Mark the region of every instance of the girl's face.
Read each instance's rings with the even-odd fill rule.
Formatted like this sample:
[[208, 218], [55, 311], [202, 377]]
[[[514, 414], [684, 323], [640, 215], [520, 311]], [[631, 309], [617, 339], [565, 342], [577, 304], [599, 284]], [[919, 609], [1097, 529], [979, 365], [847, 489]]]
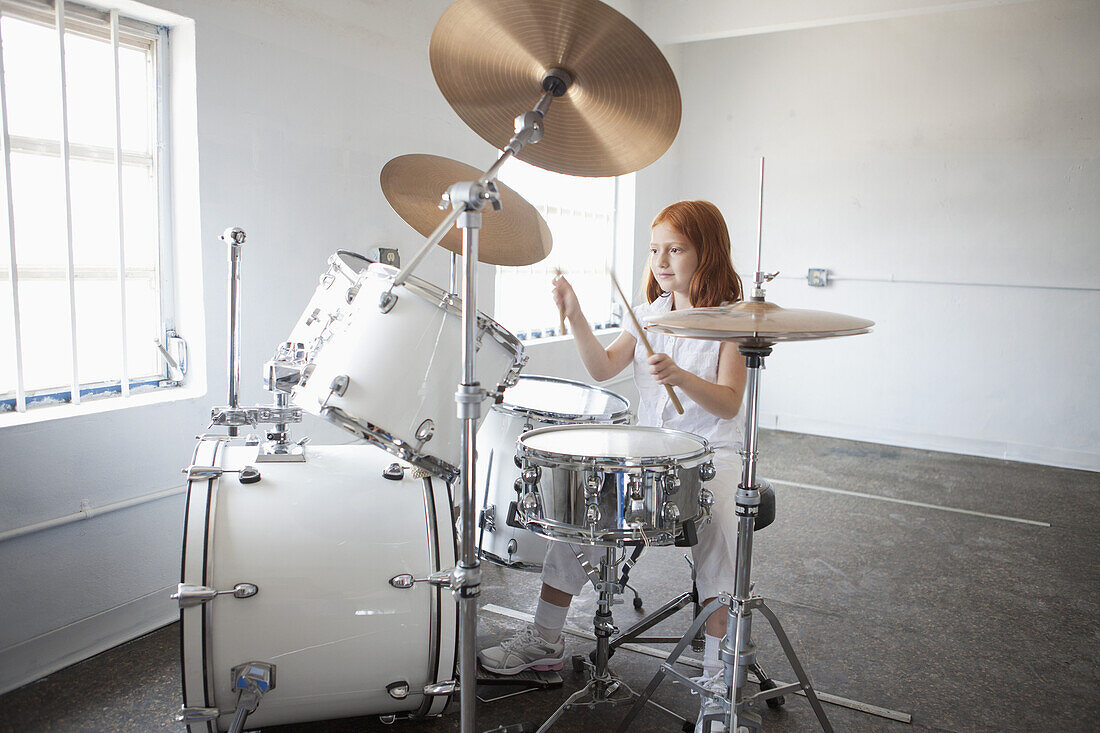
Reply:
[[664, 292], [673, 292], [688, 293], [692, 278], [697, 268], [699, 259], [697, 248], [676, 229], [667, 223], [663, 222], [651, 228], [650, 268], [658, 284]]

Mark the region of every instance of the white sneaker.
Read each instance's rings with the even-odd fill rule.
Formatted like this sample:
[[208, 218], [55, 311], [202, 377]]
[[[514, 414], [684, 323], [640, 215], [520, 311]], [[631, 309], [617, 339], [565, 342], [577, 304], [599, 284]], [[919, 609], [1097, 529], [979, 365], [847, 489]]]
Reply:
[[528, 669], [540, 671], [553, 670], [561, 670], [563, 666], [565, 644], [562, 638], [553, 643], [545, 641], [533, 625], [529, 623], [512, 637], [504, 641], [500, 645], [484, 649], [478, 655], [482, 665], [485, 669], [496, 674], [513, 675]]
[[[702, 696], [699, 714], [695, 728], [695, 733], [725, 733], [726, 729], [721, 717], [708, 721], [704, 726], [704, 716], [709, 715], [721, 716], [724, 712], [724, 706], [709, 696]], [[692, 678], [692, 681], [704, 688], [708, 693], [722, 697], [728, 697], [728, 687], [724, 681], [724, 669], [713, 674]]]

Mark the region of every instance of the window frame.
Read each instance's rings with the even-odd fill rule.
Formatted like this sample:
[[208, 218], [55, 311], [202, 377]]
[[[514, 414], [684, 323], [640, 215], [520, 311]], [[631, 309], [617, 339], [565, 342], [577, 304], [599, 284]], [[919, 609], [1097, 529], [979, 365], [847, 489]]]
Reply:
[[[186, 371], [186, 345], [175, 330], [175, 292], [170, 155], [170, 36], [168, 27], [125, 16], [117, 10], [106, 11], [73, 2], [63, 2], [64, 33], [113, 43], [112, 15], [117, 29], [117, 47], [137, 50], [149, 55], [148, 81], [151, 92], [148, 108], [149, 150], [144, 154], [121, 150], [120, 166], [141, 165], [151, 168], [154, 210], [151, 234], [154, 239], [153, 271], [148, 278], [156, 289], [156, 321], [161, 344], [172, 348], [181, 368], [174, 370], [162, 356], [158, 372], [134, 375], [123, 369], [117, 377], [29, 390], [21, 389], [18, 377], [14, 391], [0, 394], [0, 424], [7, 422], [3, 416], [15, 414], [25, 417], [43, 406], [66, 404], [74, 408], [88, 400], [100, 403], [102, 397], [126, 397], [182, 386]], [[5, 117], [2, 133], [7, 140], [5, 167], [9, 166], [12, 153], [63, 157], [67, 146], [70, 169], [73, 161], [115, 162], [115, 148], [8, 134]], [[43, 0], [0, 0], [0, 18], [9, 17], [57, 30], [56, 3]], [[104, 269], [112, 270], [112, 280], [119, 281], [119, 267], [80, 267], [72, 266], [72, 278], [105, 275]], [[141, 282], [140, 272], [150, 268], [125, 266], [119, 286], [123, 291], [129, 282]], [[9, 285], [19, 283], [23, 269], [16, 263], [16, 274], [7, 273]], [[128, 402], [124, 399], [112, 403], [107, 410], [147, 401]], [[64, 264], [57, 267], [65, 272], [61, 278], [44, 278], [66, 282], [69, 270]], [[1, 269], [7, 270], [14, 259], [14, 253]], [[14, 236], [14, 229], [9, 227], [9, 236]], [[131, 279], [130, 272], [140, 275]]]

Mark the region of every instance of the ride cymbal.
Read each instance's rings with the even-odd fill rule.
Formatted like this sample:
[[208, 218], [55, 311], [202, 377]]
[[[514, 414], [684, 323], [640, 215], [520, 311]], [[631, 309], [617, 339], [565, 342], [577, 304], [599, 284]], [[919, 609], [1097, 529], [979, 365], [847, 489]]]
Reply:
[[[482, 172], [469, 165], [440, 156], [424, 154], [409, 154], [392, 159], [383, 168], [380, 175], [381, 186], [388, 203], [401, 218], [423, 236], [428, 237], [446, 216], [438, 207], [442, 195], [454, 183], [479, 180]], [[536, 209], [515, 191], [501, 183], [496, 182], [502, 207], [498, 212], [487, 205], [484, 209], [478, 242], [478, 261], [490, 264], [509, 266], [524, 266], [540, 261], [551, 252], [552, 238], [548, 225]], [[461, 256], [463, 248], [461, 232], [452, 227], [439, 243], [443, 247]]]
[[580, 176], [615, 176], [638, 170], [658, 159], [675, 139], [681, 120], [681, 99], [675, 76], [661, 51], [632, 21], [598, 0], [458, 0], [447, 9], [434, 28], [430, 44], [430, 60], [434, 76], [443, 95], [467, 125], [501, 151], [514, 135], [514, 118], [534, 108], [543, 93], [542, 81], [547, 71], [562, 68], [573, 80], [564, 95], [554, 99], [546, 115], [542, 141], [525, 146], [517, 158], [555, 172]]
[[800, 309], [784, 309], [774, 303], [750, 300], [724, 306], [688, 309], [647, 317], [648, 330], [688, 338], [736, 342], [755, 345], [765, 345], [778, 342], [812, 340], [861, 334], [869, 331], [875, 322], [866, 319], [823, 311]]

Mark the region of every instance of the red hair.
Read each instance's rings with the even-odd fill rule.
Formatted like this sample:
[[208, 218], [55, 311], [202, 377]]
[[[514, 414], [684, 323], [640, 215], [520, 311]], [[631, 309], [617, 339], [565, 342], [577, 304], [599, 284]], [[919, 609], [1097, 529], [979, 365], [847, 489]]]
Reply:
[[[742, 280], [733, 267], [730, 250], [731, 244], [727, 226], [719, 209], [712, 203], [705, 201], [681, 201], [665, 207], [653, 220], [651, 228], [663, 223], [671, 226], [692, 243], [697, 249], [698, 265], [689, 286], [689, 298], [693, 307], [707, 307], [743, 300]], [[645, 292], [650, 304], [663, 293], [649, 266], [647, 273]]]

